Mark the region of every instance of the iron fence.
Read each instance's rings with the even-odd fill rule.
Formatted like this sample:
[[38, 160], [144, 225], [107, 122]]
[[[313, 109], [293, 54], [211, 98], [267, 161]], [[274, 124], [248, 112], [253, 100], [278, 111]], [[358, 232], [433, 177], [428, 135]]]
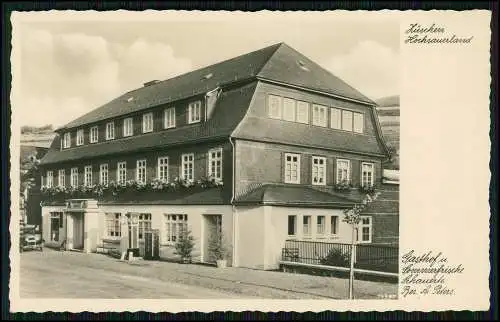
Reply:
[[[350, 265], [350, 260], [352, 245], [345, 243], [336, 243], [313, 241], [291, 240], [286, 240], [285, 246], [282, 250], [282, 260], [285, 261], [319, 265], [334, 266], [348, 268]], [[354, 244], [355, 251], [354, 256], [355, 262], [354, 267], [361, 269], [398, 273], [399, 250], [397, 246], [370, 244]]]

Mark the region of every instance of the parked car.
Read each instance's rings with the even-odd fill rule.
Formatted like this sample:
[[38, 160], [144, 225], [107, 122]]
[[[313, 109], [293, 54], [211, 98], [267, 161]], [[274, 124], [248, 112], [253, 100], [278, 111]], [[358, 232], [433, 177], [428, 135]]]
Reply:
[[42, 235], [37, 226], [33, 225], [26, 225], [22, 228], [20, 238], [20, 251], [29, 250], [38, 250], [43, 251], [44, 241]]

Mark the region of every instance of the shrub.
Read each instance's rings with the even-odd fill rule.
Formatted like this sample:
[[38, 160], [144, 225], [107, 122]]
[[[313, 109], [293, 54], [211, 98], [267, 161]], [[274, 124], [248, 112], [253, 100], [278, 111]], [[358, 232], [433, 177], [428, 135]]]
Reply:
[[228, 245], [225, 236], [220, 229], [215, 229], [215, 232], [210, 236], [209, 241], [208, 250], [211, 257], [215, 260], [221, 260], [226, 259], [230, 254]]
[[176, 250], [174, 254], [178, 255], [183, 259], [181, 260], [190, 262], [191, 260], [191, 254], [193, 250], [194, 246], [194, 239], [191, 234], [191, 231], [187, 229], [182, 229], [175, 244], [175, 250]]
[[329, 252], [325, 257], [320, 260], [320, 261], [322, 265], [335, 266], [344, 267], [349, 266], [350, 262], [350, 258], [348, 253], [343, 253], [340, 249], [336, 248], [332, 248]]

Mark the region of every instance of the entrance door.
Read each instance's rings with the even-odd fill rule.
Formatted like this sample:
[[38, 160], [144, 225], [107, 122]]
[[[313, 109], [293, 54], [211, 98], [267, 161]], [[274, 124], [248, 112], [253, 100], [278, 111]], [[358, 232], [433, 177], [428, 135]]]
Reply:
[[[221, 237], [222, 229], [222, 215], [203, 215], [203, 242], [204, 246], [203, 253], [203, 261], [207, 263], [214, 263], [215, 259], [211, 251], [212, 249], [211, 245], [212, 245], [214, 241], [217, 236]], [[219, 232], [219, 234], [216, 233]]]
[[74, 213], [73, 216], [73, 248], [76, 249], [83, 250], [84, 246], [84, 214], [83, 212], [81, 213]]

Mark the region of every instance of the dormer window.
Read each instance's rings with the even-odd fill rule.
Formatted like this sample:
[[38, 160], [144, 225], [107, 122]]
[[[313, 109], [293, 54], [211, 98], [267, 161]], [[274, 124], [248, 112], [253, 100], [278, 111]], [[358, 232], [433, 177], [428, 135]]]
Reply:
[[153, 132], [153, 113], [147, 113], [143, 115], [143, 133]]
[[111, 140], [115, 138], [114, 127], [114, 122], [110, 122], [106, 124], [106, 140]]
[[200, 122], [201, 118], [201, 103], [200, 101], [196, 101], [189, 104], [188, 109], [188, 123], [190, 124]]
[[77, 143], [76, 141], [77, 146], [80, 146], [84, 144], [84, 131], [85, 130], [81, 129], [77, 131]]
[[69, 148], [71, 145], [71, 135], [68, 131], [68, 133], [65, 133], [63, 137], [63, 148]]
[[89, 139], [90, 143], [97, 143], [98, 141], [98, 126], [95, 126], [90, 128], [90, 132]]

